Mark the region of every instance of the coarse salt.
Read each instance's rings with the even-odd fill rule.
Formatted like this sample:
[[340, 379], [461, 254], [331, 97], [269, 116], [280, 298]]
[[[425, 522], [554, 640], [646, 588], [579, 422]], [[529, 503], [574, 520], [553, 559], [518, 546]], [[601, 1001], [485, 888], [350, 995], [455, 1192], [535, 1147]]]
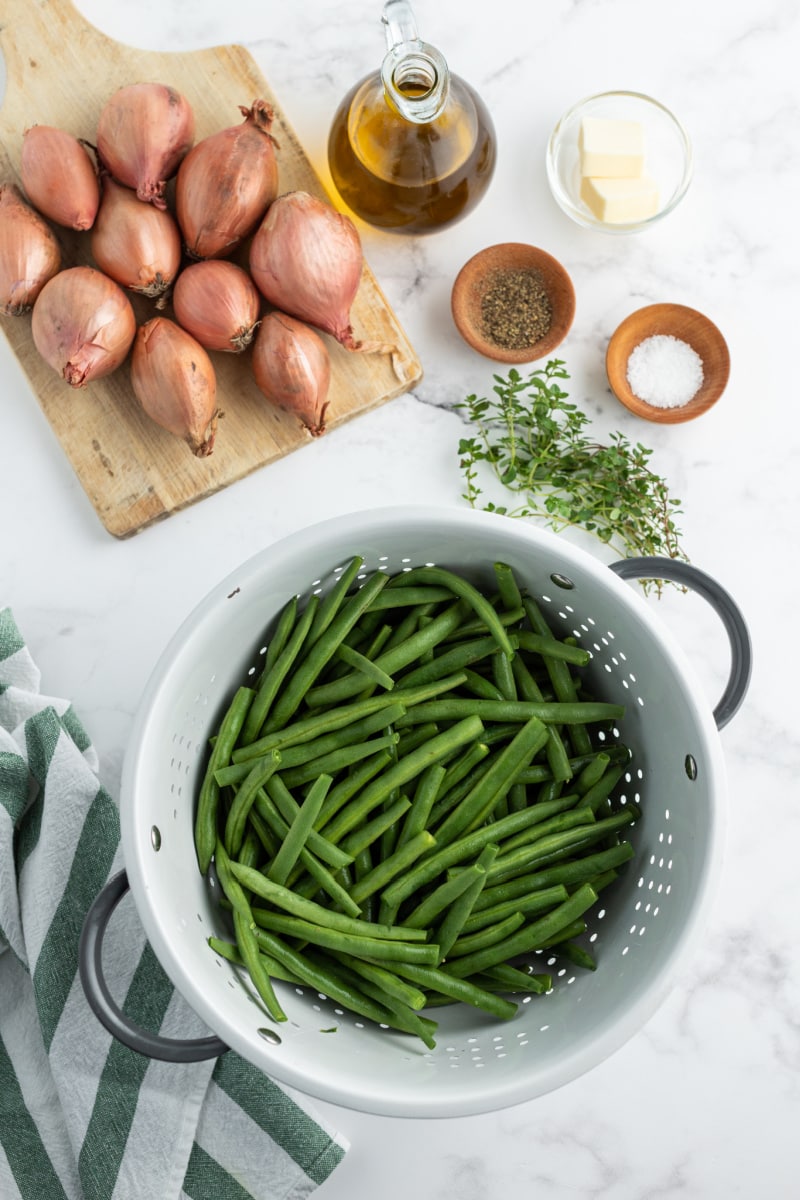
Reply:
[[627, 364], [627, 378], [629, 385], [636, 396], [645, 402], [659, 408], [671, 408], [684, 406], [694, 397], [702, 385], [704, 377], [702, 359], [690, 345], [672, 335], [652, 335], [637, 345], [630, 355]]

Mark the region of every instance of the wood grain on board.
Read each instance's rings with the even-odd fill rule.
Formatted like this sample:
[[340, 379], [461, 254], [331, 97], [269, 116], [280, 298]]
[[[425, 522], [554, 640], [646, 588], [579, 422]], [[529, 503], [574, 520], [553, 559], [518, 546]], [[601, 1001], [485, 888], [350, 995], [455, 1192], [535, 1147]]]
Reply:
[[[139, 408], [131, 389], [127, 362], [110, 377], [73, 390], [39, 357], [31, 339], [29, 315], [0, 319], [0, 325], [25, 372], [36, 397], [102, 523], [111, 534], [123, 538], [216, 491], [306, 444], [310, 436], [294, 417], [268, 404], [253, 381], [248, 351], [241, 355], [212, 353], [218, 381], [218, 402], [224, 411], [213, 455], [197, 460], [183, 442], [154, 424]], [[88, 24], [68, 0], [3, 0], [0, 15], [0, 46], [6, 63], [7, 85], [0, 112], [0, 181], [20, 183], [19, 171], [22, 134], [31, 124], [53, 124], [93, 143], [100, 109], [117, 87], [149, 80], [169, 84], [188, 98], [196, 117], [196, 141], [242, 120], [238, 107], [261, 97], [274, 107], [280, 191], [303, 190], [331, 201], [271, 90], [248, 51], [235, 45], [176, 54], [137, 50], [113, 41]], [[421, 364], [366, 263], [351, 316], [356, 337], [393, 346], [393, 354], [352, 354], [324, 334], [332, 362], [328, 430], [409, 390], [422, 376]], [[91, 263], [87, 235], [53, 227], [64, 249], [64, 266]], [[139, 323], [156, 314], [150, 301], [131, 295]]]

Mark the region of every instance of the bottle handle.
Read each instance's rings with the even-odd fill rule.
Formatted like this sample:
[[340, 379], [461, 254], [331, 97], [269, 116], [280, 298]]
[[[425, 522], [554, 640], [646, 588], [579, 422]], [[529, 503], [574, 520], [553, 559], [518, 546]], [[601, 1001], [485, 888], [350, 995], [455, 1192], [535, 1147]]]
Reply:
[[390, 51], [399, 46], [420, 41], [413, 10], [407, 0], [387, 0], [383, 7], [382, 20], [385, 27], [386, 47]]

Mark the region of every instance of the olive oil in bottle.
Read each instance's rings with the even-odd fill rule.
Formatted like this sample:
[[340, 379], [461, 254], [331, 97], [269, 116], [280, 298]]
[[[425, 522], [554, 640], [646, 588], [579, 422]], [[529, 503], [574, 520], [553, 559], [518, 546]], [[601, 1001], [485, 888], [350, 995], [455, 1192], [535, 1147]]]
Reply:
[[344, 202], [368, 223], [398, 232], [421, 233], [437, 230], [465, 216], [481, 200], [493, 176], [496, 154], [495, 134], [490, 115], [477, 93], [459, 77], [451, 74], [441, 53], [418, 38], [411, 7], [403, 0], [387, 0], [383, 15], [389, 49], [380, 71], [356, 83], [342, 101], [334, 117], [327, 147], [332, 178]]

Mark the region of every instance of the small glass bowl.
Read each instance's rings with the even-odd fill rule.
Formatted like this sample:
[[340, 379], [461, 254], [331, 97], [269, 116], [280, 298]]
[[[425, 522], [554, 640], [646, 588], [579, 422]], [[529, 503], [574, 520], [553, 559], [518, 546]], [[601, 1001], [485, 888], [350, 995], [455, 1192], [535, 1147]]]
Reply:
[[[548, 183], [558, 204], [569, 217], [584, 227], [610, 233], [625, 234], [641, 231], [655, 224], [674, 209], [686, 194], [692, 175], [692, 149], [687, 133], [676, 117], [657, 100], [636, 92], [618, 91], [594, 95], [573, 106], [557, 123], [548, 143], [546, 160]], [[599, 221], [580, 197], [581, 182], [578, 143], [581, 121], [585, 116], [638, 121], [643, 126], [645, 137], [645, 172], [655, 180], [659, 190], [660, 206], [658, 212], [641, 221], [624, 223], [611, 223]]]

